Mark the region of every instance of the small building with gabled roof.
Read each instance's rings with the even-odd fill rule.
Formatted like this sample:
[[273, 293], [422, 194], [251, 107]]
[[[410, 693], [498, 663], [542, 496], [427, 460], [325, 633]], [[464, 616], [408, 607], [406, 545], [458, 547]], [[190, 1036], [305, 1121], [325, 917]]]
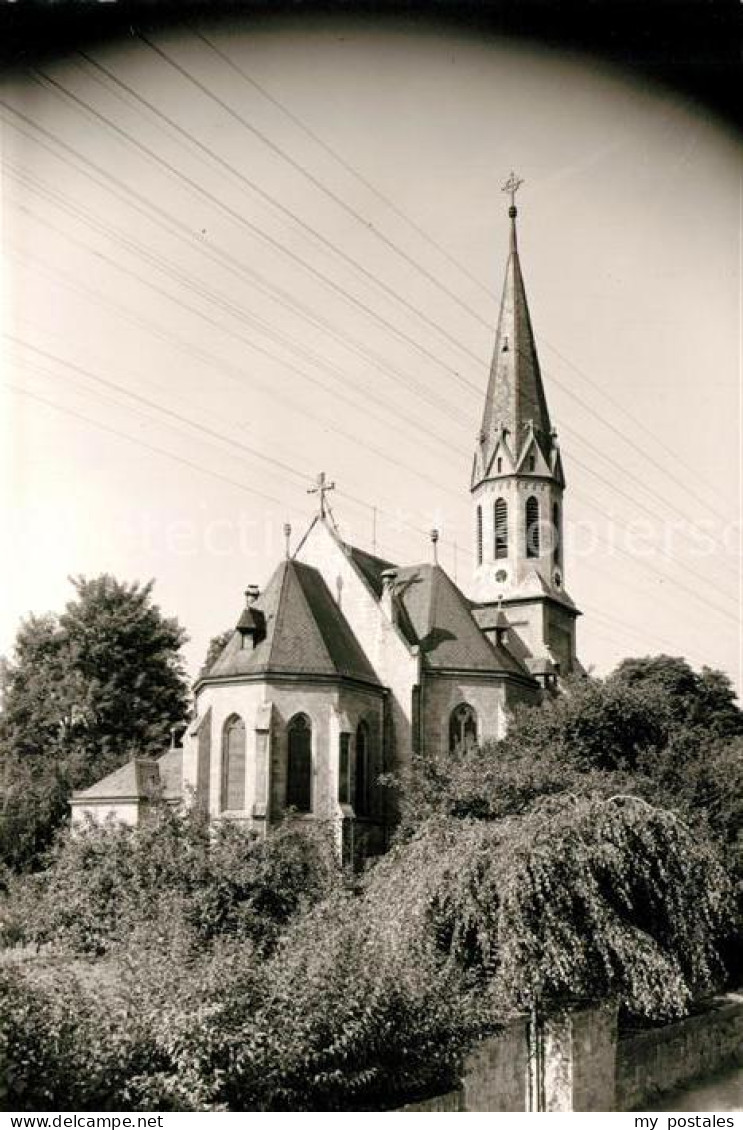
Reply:
[[183, 749], [174, 745], [159, 757], [135, 757], [88, 788], [74, 792], [71, 799], [71, 813], [73, 825], [82, 823], [89, 818], [99, 823], [111, 820], [135, 826], [143, 819], [154, 802], [159, 801], [174, 805], [181, 804], [183, 797]]

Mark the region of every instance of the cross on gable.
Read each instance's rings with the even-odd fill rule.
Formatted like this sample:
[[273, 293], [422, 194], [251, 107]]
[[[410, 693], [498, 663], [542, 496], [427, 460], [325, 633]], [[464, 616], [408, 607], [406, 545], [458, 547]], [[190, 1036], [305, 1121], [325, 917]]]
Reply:
[[315, 487], [307, 489], [307, 494], [319, 494], [320, 514], [324, 518], [329, 511], [329, 507], [326, 501], [326, 494], [335, 489], [335, 482], [328, 482], [325, 472], [320, 472], [317, 477]]

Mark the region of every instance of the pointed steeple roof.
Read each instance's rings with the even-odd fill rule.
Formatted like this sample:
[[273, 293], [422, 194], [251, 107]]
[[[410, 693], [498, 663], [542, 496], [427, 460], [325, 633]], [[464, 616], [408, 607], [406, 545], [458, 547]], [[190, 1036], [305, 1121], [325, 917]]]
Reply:
[[511, 226], [509, 255], [506, 268], [494, 351], [480, 433], [480, 467], [485, 471], [503, 429], [507, 429], [509, 445], [517, 458], [532, 427], [536, 439], [547, 459], [552, 446], [551, 424], [544, 391], [518, 251], [516, 224], [517, 209], [512, 202], [509, 212]]

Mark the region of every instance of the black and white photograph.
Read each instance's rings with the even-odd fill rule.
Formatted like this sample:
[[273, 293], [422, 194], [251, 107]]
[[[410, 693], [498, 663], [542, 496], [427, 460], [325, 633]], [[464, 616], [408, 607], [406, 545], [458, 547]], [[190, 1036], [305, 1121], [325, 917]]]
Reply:
[[178, 1115], [491, 1112], [509, 1128], [517, 1114], [603, 1112], [632, 1130], [743, 1126], [743, 1047], [743, 4], [719, 0], [505, 0], [354, 3], [158, 0], [0, 0], [0, 486], [3, 540], [0, 622], [0, 1107], [6, 1127], [178, 1128]]

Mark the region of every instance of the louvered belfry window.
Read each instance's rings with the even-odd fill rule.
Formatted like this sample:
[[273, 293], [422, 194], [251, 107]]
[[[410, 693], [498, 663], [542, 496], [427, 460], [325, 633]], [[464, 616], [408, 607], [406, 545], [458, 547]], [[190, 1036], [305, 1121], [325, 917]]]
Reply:
[[559, 566], [561, 562], [561, 542], [560, 519], [560, 509], [559, 505], [556, 501], [553, 506], [553, 559], [555, 566]]
[[287, 789], [286, 798], [287, 807], [295, 808], [299, 812], [311, 812], [311, 785], [312, 765], [311, 742], [311, 723], [305, 714], [298, 714], [290, 722], [288, 728]]
[[483, 560], [483, 530], [482, 507], [478, 505], [477, 509], [476, 518], [477, 564], [482, 566]]
[[228, 811], [243, 811], [245, 807], [246, 745], [246, 733], [244, 721], [238, 715], [232, 715], [225, 724], [223, 734], [222, 761], [222, 809]]
[[540, 555], [540, 531], [539, 526], [540, 522], [539, 507], [538, 499], [534, 496], [530, 496], [526, 502], [525, 516], [526, 518], [525, 535], [526, 545], [526, 554], [527, 558], [538, 558]]
[[496, 500], [494, 507], [494, 553], [496, 561], [508, 557], [508, 508], [505, 499], [501, 498]]

